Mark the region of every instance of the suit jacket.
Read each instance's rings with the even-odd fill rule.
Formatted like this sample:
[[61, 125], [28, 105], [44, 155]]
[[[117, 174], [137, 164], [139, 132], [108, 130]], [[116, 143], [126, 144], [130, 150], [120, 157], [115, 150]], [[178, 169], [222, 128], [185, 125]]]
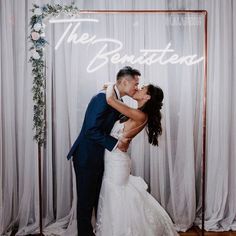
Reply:
[[93, 97], [88, 105], [85, 116], [81, 131], [79, 135], [74, 143], [71, 148], [66, 158], [69, 159], [73, 156], [75, 158], [79, 158], [79, 166], [88, 168], [89, 169], [98, 169], [103, 168], [104, 164], [104, 153], [105, 149], [112, 150], [118, 141], [117, 139], [109, 135], [112, 128], [119, 116], [119, 112], [118, 112], [107, 104], [105, 91], [102, 91]]

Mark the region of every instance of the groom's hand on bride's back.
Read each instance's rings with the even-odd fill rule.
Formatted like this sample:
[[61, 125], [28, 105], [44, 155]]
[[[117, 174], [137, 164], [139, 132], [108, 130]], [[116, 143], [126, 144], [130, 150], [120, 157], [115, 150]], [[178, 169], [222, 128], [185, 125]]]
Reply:
[[118, 142], [117, 149], [118, 147], [121, 151], [126, 152], [129, 146], [131, 139], [129, 138], [121, 137], [123, 138], [119, 139], [119, 144]]

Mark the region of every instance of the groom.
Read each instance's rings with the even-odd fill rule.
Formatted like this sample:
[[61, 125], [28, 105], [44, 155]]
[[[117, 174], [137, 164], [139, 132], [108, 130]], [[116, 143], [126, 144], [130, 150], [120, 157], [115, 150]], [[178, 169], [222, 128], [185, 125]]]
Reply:
[[[105, 149], [111, 151], [116, 148], [118, 148], [122, 151], [126, 151], [129, 144], [128, 140], [124, 139], [119, 140], [109, 135], [114, 124], [119, 118], [119, 112], [115, 110], [107, 104], [105, 91], [101, 91], [92, 98], [87, 108], [82, 128], [78, 137], [74, 143], [66, 158], [70, 159], [73, 155], [73, 163], [76, 176], [77, 196], [77, 216], [78, 236], [90, 236], [94, 235], [91, 223], [91, 220], [93, 208], [95, 208], [95, 212], [97, 212], [97, 208], [104, 168], [104, 153]], [[117, 80], [114, 88], [117, 98], [122, 101], [121, 97], [126, 95], [132, 97], [138, 88], [139, 78], [141, 74], [139, 71], [128, 66], [126, 66], [117, 73]]]

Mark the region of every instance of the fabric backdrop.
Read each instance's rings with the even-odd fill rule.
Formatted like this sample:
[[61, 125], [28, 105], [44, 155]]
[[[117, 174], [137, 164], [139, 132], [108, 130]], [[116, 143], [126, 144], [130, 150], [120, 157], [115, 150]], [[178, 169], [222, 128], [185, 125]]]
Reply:
[[[137, 64], [131, 65], [142, 72], [141, 84], [152, 83], [159, 85], [163, 90], [165, 95], [162, 113], [163, 133], [159, 141], [161, 145], [157, 148], [149, 145], [144, 130], [134, 139], [129, 151], [132, 158], [132, 174], [142, 176], [149, 185], [151, 194], [157, 199], [170, 215], [178, 230], [185, 231], [194, 224], [201, 225], [201, 180], [202, 114], [203, 79], [203, 62], [193, 66], [179, 65], [165, 65], [155, 64], [150, 66]], [[0, 0], [0, 7], [0, 77], [0, 179], [0, 235], [10, 235], [13, 229], [17, 229], [17, 235], [24, 235], [38, 231], [39, 219], [38, 200], [38, 186], [37, 145], [32, 139], [34, 133], [32, 129], [33, 105], [31, 89], [32, 85], [31, 66], [28, 62], [30, 45], [28, 41], [30, 10], [33, 2], [39, 5], [47, 3], [71, 4], [71, 1], [34, 1]], [[205, 225], [207, 230], [221, 231], [236, 230], [236, 178], [234, 172], [236, 168], [236, 109], [235, 56], [236, 12], [236, 3], [232, 0], [185, 1], [181, 0], [115, 1], [110, 0], [94, 1], [79, 0], [74, 3], [81, 9], [206, 9], [209, 14], [208, 32], [209, 42], [209, 60], [207, 110], [206, 218]], [[54, 49], [56, 43], [66, 28], [67, 24], [50, 24], [46, 20], [47, 28], [46, 37], [50, 44], [45, 51], [47, 70], [46, 96], [47, 100], [47, 144], [44, 149], [42, 162], [43, 186], [43, 221], [45, 234], [76, 235], [76, 194], [75, 179], [71, 161], [66, 161], [66, 156], [80, 130], [86, 107], [91, 97], [102, 88], [103, 82], [115, 82], [115, 74], [124, 65], [108, 63], [94, 73], [88, 73], [86, 69], [90, 60], [103, 44], [98, 43], [92, 46], [62, 42], [58, 50]], [[200, 58], [203, 54], [203, 17], [194, 15], [141, 15], [83, 15], [82, 18], [99, 18], [98, 28], [95, 24], [83, 23], [76, 33], [86, 32], [99, 38], [116, 38], [125, 44], [122, 53], [139, 55], [139, 49], [149, 48], [164, 48], [170, 42], [178, 55], [197, 54]], [[133, 107], [137, 104], [126, 97], [125, 101]], [[112, 51], [115, 47], [110, 43], [107, 48]]]

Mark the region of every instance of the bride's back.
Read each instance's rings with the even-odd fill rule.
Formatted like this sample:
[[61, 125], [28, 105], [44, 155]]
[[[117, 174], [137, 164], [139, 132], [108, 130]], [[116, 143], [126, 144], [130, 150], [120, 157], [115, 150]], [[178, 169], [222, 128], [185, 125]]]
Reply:
[[147, 122], [148, 119], [147, 116], [144, 122], [137, 121], [132, 119], [127, 120], [124, 124], [123, 135], [123, 137], [132, 139], [133, 138], [144, 128]]

